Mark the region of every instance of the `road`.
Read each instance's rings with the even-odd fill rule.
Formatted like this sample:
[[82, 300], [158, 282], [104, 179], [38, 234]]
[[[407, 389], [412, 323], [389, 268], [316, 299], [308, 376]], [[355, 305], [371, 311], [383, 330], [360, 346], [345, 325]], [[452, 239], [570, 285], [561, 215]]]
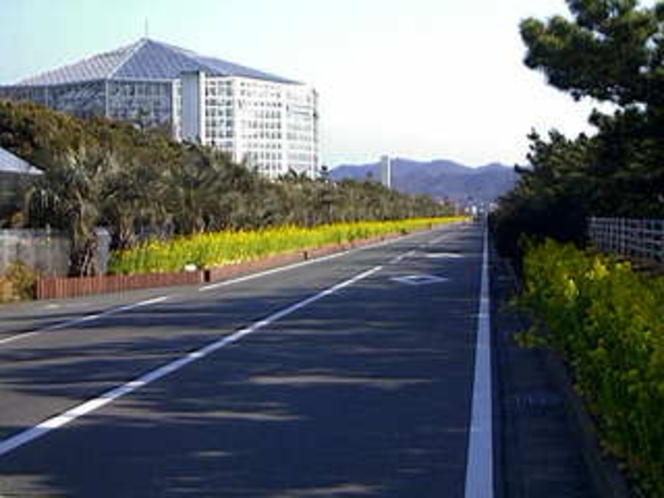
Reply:
[[386, 496], [403, 498], [492, 496], [491, 398], [489, 352], [482, 338], [480, 301], [484, 239], [480, 225], [450, 226], [361, 250], [220, 285], [146, 291], [57, 302], [25, 304], [0, 308], [0, 496], [143, 497], [161, 496], [286, 497]]

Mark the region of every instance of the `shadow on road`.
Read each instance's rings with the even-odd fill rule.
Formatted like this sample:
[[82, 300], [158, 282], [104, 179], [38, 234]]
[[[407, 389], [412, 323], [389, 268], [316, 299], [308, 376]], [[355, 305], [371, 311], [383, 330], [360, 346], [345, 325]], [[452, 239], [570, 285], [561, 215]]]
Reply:
[[[83, 496], [203, 496], [283, 498], [357, 496], [392, 496], [397, 497], [462, 496], [463, 488], [479, 273], [473, 265], [422, 258], [408, 264], [408, 272], [443, 272], [455, 285], [405, 286], [388, 279], [402, 270], [396, 267], [320, 301], [252, 335], [0, 459], [0, 494]], [[32, 403], [32, 424], [130, 380], [320, 290], [313, 282], [304, 281], [285, 290], [237, 291], [234, 296], [202, 295], [201, 300], [166, 303], [93, 322], [72, 332], [81, 340], [24, 344], [20, 348], [1, 350], [3, 397], [0, 434], [3, 438], [24, 428], [26, 406]], [[459, 249], [477, 240], [470, 236]]]

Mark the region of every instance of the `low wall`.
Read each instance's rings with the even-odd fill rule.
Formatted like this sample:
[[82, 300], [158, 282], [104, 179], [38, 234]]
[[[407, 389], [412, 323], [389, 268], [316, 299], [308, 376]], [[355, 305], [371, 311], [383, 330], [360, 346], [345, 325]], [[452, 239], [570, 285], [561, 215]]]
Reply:
[[[13, 262], [20, 261], [44, 276], [67, 276], [69, 265], [69, 243], [66, 237], [59, 232], [46, 229], [2, 229], [0, 233], [0, 274], [4, 273]], [[105, 273], [109, 256], [110, 234], [104, 229], [96, 229], [98, 244], [97, 262], [101, 273]]]
[[33, 268], [43, 275], [67, 275], [69, 260], [69, 243], [65, 237], [52, 231], [44, 230], [20, 229], [0, 230], [0, 274], [4, 273], [11, 264], [17, 261], [21, 261], [31, 268]]

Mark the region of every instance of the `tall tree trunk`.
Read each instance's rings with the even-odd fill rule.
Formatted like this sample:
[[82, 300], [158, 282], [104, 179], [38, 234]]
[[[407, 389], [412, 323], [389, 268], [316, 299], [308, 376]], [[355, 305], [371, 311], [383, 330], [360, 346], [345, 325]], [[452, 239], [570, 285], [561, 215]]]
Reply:
[[111, 243], [110, 247], [111, 251], [130, 249], [134, 245], [136, 238], [134, 231], [134, 219], [132, 215], [128, 217], [124, 217], [118, 221], [117, 225], [111, 232]]
[[98, 245], [97, 236], [94, 234], [77, 245], [72, 245], [70, 257], [69, 276], [73, 277], [88, 276], [96, 276], [99, 272], [98, 263], [97, 259]]

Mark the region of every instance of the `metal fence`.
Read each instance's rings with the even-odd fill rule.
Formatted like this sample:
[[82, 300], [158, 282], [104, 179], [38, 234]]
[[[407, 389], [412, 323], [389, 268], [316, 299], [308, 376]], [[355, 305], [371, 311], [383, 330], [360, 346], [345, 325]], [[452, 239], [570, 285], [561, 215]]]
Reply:
[[632, 258], [664, 264], [664, 220], [648, 219], [604, 218], [594, 218], [589, 219], [589, 233], [590, 241], [601, 251], [614, 253]]

